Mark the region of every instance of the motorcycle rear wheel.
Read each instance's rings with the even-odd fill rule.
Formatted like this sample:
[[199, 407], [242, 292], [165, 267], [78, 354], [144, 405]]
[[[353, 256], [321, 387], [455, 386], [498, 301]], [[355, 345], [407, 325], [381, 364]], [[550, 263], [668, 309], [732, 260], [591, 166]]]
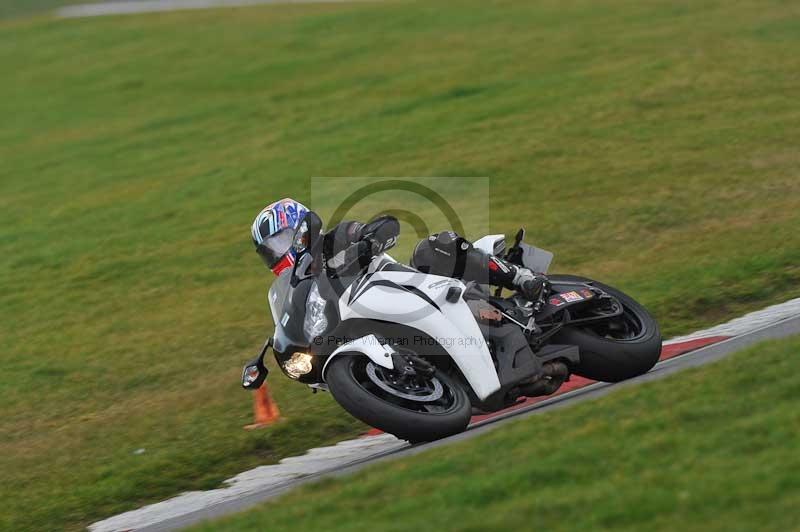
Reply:
[[[326, 379], [329, 390], [338, 403], [350, 414], [371, 426], [411, 442], [431, 441], [462, 432], [468, 425], [471, 415], [470, 401], [464, 389], [454, 380], [443, 372], [437, 370], [433, 378], [409, 389], [392, 384], [392, 372], [378, 367], [362, 354], [340, 354], [331, 361], [326, 372]], [[398, 389], [393, 393], [392, 385]], [[427, 402], [426, 398], [435, 398]]]
[[611, 319], [611, 323], [566, 327], [553, 338], [554, 343], [578, 345], [580, 351], [580, 363], [570, 369], [575, 374], [598, 381], [611, 382], [619, 382], [646, 373], [657, 363], [661, 352], [662, 340], [657, 322], [642, 305], [618, 289], [587, 278], [569, 275], [551, 275], [550, 280], [555, 283], [559, 281], [587, 282], [605, 291], [619, 300], [623, 307], [623, 314], [616, 318]]

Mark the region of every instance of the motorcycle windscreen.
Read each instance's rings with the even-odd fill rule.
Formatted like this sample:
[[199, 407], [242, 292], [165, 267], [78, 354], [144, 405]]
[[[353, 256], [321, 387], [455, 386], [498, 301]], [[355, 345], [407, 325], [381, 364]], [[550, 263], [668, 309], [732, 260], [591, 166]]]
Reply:
[[519, 245], [522, 250], [522, 262], [525, 267], [535, 272], [542, 273], [546, 273], [552, 261], [554, 254], [548, 251], [527, 244], [521, 241]]
[[309, 290], [313, 280], [300, 281], [295, 288], [291, 286], [291, 279], [292, 275], [290, 269], [286, 269], [274, 281], [268, 292], [268, 301], [273, 319], [275, 329], [274, 338], [274, 349], [281, 352], [289, 345], [303, 346], [307, 344], [303, 331], [303, 310]]

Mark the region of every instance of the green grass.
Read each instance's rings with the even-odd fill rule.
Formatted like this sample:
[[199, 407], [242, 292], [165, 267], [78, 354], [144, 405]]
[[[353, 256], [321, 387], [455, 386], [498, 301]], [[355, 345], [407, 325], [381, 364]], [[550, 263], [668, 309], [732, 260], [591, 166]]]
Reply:
[[800, 411], [796, 408], [800, 390], [800, 337], [756, 346], [716, 364], [674, 375], [664, 380], [616, 392], [607, 397], [519, 421], [482, 436], [391, 463], [380, 463], [348, 478], [323, 480], [247, 512], [199, 526], [193, 530], [292, 530], [472, 530], [765, 531], [797, 530], [800, 526], [800, 479], [797, 474], [800, 463]]
[[[269, 381], [286, 420], [273, 428], [256, 433], [240, 430], [250, 419], [250, 397], [238, 387], [240, 364], [259, 347], [270, 326], [264, 296], [269, 277], [249, 245], [249, 223], [264, 203], [288, 194], [309, 201], [311, 176], [491, 176], [491, 229], [509, 234], [523, 223], [536, 243], [557, 253], [554, 269], [602, 279], [634, 295], [654, 311], [666, 335], [686, 332], [770, 303], [800, 296], [800, 153], [800, 111], [796, 73], [800, 70], [800, 6], [787, 1], [716, 1], [677, 5], [671, 1], [486, 2], [474, 0], [433, 4], [428, 2], [270, 7], [79, 20], [20, 19], [0, 23], [0, 385], [0, 527], [15, 529], [71, 528], [190, 488], [210, 487], [241, 470], [362, 431], [326, 394], [314, 395], [277, 374]], [[407, 231], [398, 256], [406, 257], [413, 240]]]

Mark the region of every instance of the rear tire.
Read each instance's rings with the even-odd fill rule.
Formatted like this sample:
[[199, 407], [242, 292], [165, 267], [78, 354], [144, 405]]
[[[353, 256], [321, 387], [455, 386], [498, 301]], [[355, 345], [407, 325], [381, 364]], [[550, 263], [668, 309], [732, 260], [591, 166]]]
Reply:
[[662, 342], [658, 324], [645, 308], [633, 299], [617, 289], [587, 278], [569, 275], [551, 275], [550, 279], [554, 284], [559, 281], [588, 282], [605, 291], [619, 300], [629, 318], [638, 321], [642, 329], [636, 337], [629, 339], [616, 339], [604, 337], [588, 327], [567, 327], [554, 337], [553, 343], [570, 344], [580, 346], [580, 364], [571, 368], [575, 374], [595, 380], [607, 382], [618, 382], [646, 373], [657, 363], [661, 352]]
[[343, 354], [337, 356], [330, 362], [325, 375], [329, 390], [340, 405], [353, 416], [371, 426], [411, 442], [432, 441], [465, 431], [471, 417], [471, 405], [466, 393], [460, 385], [442, 371], [437, 371], [435, 377], [449, 395], [449, 403], [443, 412], [422, 412], [409, 409], [389, 401], [368, 390], [356, 375], [361, 375], [362, 367], [369, 360], [362, 354]]

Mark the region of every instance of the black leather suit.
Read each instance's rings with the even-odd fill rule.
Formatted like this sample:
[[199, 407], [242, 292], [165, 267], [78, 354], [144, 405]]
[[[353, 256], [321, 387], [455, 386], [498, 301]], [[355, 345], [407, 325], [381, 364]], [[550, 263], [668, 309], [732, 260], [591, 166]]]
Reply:
[[[514, 282], [520, 267], [476, 248], [466, 239], [451, 231], [443, 231], [420, 241], [415, 248], [410, 261], [410, 265], [421, 272], [510, 288], [516, 288]], [[325, 258], [327, 262], [329, 275], [339, 275], [344, 270], [364, 267], [373, 256], [393, 246], [399, 234], [399, 223], [395, 217], [385, 216], [376, 219], [366, 224], [350, 221], [341, 222], [325, 235], [323, 247]]]

